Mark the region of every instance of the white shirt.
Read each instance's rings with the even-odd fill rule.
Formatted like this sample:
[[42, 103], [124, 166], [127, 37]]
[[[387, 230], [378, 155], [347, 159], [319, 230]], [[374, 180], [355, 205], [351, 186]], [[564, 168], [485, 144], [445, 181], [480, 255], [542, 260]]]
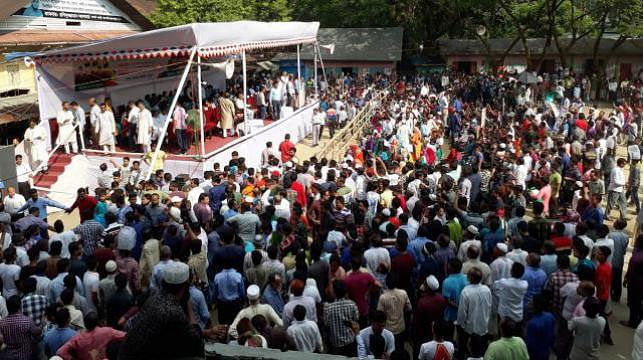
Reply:
[[641, 322], [636, 329], [634, 333], [633, 346], [632, 354], [631, 355], [633, 360], [643, 360], [643, 322]]
[[624, 185], [626, 184], [626, 180], [624, 172], [622, 168], [617, 166], [610, 172], [610, 182], [608, 190], [620, 193], [624, 191]]
[[[358, 359], [361, 360], [372, 358], [370, 351], [370, 336], [374, 334], [371, 326], [361, 330], [359, 334], [356, 336], [356, 340], [358, 349]], [[384, 352], [390, 355], [395, 349], [395, 341], [393, 333], [387, 329], [383, 329], [381, 334], [385, 341]]]
[[[460, 261], [464, 263], [468, 259], [467, 254], [468, 248], [473, 245], [474, 245], [479, 248], [481, 248], [481, 241], [473, 239], [471, 240], [467, 240], [461, 243], [458, 252], [457, 256]], [[478, 261], [480, 257], [479, 255], [478, 259]]]
[[528, 287], [527, 281], [511, 277], [496, 281], [494, 285], [496, 296], [498, 300], [498, 315], [502, 318], [507, 317], [518, 322], [523, 320], [523, 299]]
[[14, 295], [18, 295], [18, 291], [15, 283], [19, 278], [21, 267], [15, 264], [8, 264], [2, 263], [0, 266], [0, 277], [3, 282], [3, 295], [8, 298]]
[[435, 356], [438, 345], [439, 344], [443, 345], [446, 349], [452, 359], [453, 357], [455, 348], [453, 343], [446, 341], [439, 343], [433, 340], [428, 342], [421, 345], [419, 352], [418, 359], [421, 360], [433, 360]]
[[50, 246], [54, 242], [59, 241], [62, 243], [61, 258], [69, 258], [70, 256], [68, 246], [71, 242], [77, 241], [79, 239], [75, 233], [71, 230], [68, 230], [61, 233], [56, 233], [52, 235], [49, 242]]
[[100, 108], [97, 104], [95, 104], [91, 107], [90, 112], [90, 122], [92, 126], [96, 126], [96, 124], [99, 119], [100, 113], [101, 113]]
[[16, 172], [17, 176], [16, 181], [19, 183], [29, 182], [29, 175], [30, 175], [32, 171], [30, 167], [27, 163], [23, 161], [20, 165], [16, 165]]
[[506, 256], [499, 256], [490, 264], [492, 281], [496, 281], [510, 277], [511, 268], [513, 264], [513, 260], [510, 259]]
[[204, 193], [204, 190], [200, 187], [195, 187], [189, 191], [187, 195], [187, 199], [190, 203], [193, 206], [198, 203], [198, 199], [200, 195], [200, 194]]
[[528, 254], [527, 251], [520, 249], [513, 249], [513, 250], [506, 254], [506, 257], [510, 259], [514, 262], [516, 262], [520, 263], [524, 266], [526, 266], [526, 258]]
[[287, 332], [288, 334], [295, 344], [298, 351], [309, 352], [313, 352], [316, 350], [323, 351], [323, 345], [321, 335], [318, 327], [315, 322], [308, 320], [304, 320], [302, 321], [295, 321], [288, 327]]
[[5, 209], [6, 212], [12, 215], [16, 214], [18, 209], [19, 209], [26, 204], [26, 201], [24, 197], [20, 194], [16, 193], [12, 198], [8, 195], [5, 197], [3, 201]]
[[384, 262], [390, 266], [390, 256], [388, 251], [383, 247], [374, 247], [369, 249], [364, 252], [364, 256], [366, 263], [367, 267], [372, 274], [375, 274], [376, 271], [380, 264], [380, 263]]
[[488, 326], [492, 303], [492, 297], [490, 289], [486, 285], [476, 284], [466, 285], [462, 291], [458, 308], [457, 323], [469, 334], [485, 335], [488, 331]]
[[83, 282], [85, 289], [85, 294], [88, 302], [89, 302], [95, 306], [98, 304], [93, 304], [93, 298], [92, 293], [95, 292], [98, 294], [99, 290], [99, 281], [100, 283], [99, 273], [88, 270], [83, 274]]

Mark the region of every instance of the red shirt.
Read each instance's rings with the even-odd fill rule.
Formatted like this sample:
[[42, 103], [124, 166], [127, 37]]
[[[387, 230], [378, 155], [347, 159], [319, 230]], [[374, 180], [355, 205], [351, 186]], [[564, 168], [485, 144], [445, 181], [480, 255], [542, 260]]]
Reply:
[[357, 271], [353, 271], [344, 279], [347, 292], [349, 298], [355, 302], [358, 308], [360, 316], [367, 316], [369, 312], [369, 305], [366, 298], [366, 294], [368, 293], [369, 287], [375, 283], [375, 279], [371, 274]]
[[302, 207], [306, 207], [307, 206], [306, 195], [304, 187], [300, 182], [294, 181], [291, 185], [291, 190], [297, 192], [297, 201]]
[[398, 288], [406, 290], [410, 289], [411, 285], [411, 277], [413, 269], [415, 266], [415, 261], [413, 257], [410, 253], [406, 252], [394, 257], [391, 261], [391, 272], [396, 272], [399, 276], [399, 284]]
[[606, 301], [609, 300], [612, 275], [612, 270], [610, 265], [606, 262], [602, 263], [597, 266], [595, 274], [596, 294], [597, 298], [602, 301]]
[[281, 159], [282, 163], [284, 163], [288, 161], [293, 157], [290, 153], [293, 148], [295, 148], [294, 144], [288, 140], [285, 140], [279, 144], [279, 150], [281, 153]]
[[422, 341], [430, 341], [432, 336], [432, 327], [433, 323], [442, 319], [444, 315], [444, 312], [448, 304], [447, 300], [440, 293], [435, 293], [433, 294], [426, 294], [418, 300], [414, 316], [414, 332], [418, 339]]
[[106, 351], [108, 344], [114, 340], [120, 340], [125, 338], [126, 333], [121, 331], [116, 330], [110, 327], [96, 327], [93, 331], [80, 332], [73, 337], [57, 351], [57, 355], [65, 359], [69, 359], [73, 358], [81, 360], [85, 360], [102, 359], [106, 357]]
[[580, 128], [584, 131], [587, 132], [588, 128], [588, 124], [586, 120], [584, 119], [577, 119], [575, 125]]
[[556, 250], [556, 251], [567, 250], [571, 249], [572, 241], [571, 237], [565, 236], [552, 236], [552, 240], [555, 246]]
[[[75, 202], [72, 205], [70, 209], [72, 210], [78, 207], [80, 214], [80, 222], [82, 223], [86, 220], [92, 219], [93, 217], [94, 209], [97, 204], [97, 199], [92, 196], [86, 195], [81, 199], [77, 198]], [[91, 217], [87, 218], [84, 218], [83, 215], [86, 209], [91, 209]]]

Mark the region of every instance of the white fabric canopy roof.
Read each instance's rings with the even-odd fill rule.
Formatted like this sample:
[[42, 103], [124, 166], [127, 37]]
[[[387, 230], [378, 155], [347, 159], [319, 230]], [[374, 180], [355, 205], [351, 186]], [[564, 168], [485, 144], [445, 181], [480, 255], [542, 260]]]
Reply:
[[276, 47], [316, 42], [319, 22], [275, 22], [239, 21], [224, 23], [197, 23], [155, 30], [74, 47], [47, 52], [33, 57], [38, 62], [57, 62], [82, 61], [101, 58], [122, 59], [174, 56], [178, 53], [184, 55], [196, 45], [199, 57], [221, 56], [227, 54], [239, 53], [243, 50], [247, 50]]

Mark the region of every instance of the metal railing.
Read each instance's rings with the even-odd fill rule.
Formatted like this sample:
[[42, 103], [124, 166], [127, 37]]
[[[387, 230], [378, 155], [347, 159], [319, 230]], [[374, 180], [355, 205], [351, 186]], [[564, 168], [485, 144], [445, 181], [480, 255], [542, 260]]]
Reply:
[[334, 160], [339, 161], [343, 159], [346, 152], [350, 145], [357, 144], [364, 135], [374, 112], [379, 105], [382, 96], [382, 92], [376, 92], [372, 99], [368, 101], [352, 119], [348, 121], [347, 125], [336, 133], [316, 155], [317, 158], [325, 158], [329, 160]]

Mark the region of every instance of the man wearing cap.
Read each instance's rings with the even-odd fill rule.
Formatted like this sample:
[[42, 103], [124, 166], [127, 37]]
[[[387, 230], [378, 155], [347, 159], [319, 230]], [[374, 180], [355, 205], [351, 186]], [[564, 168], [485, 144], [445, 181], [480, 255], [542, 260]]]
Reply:
[[238, 312], [228, 330], [229, 334], [232, 338], [237, 338], [238, 334], [236, 328], [238, 322], [244, 318], [252, 319], [255, 315], [261, 315], [268, 321], [274, 325], [279, 326], [283, 325], [282, 319], [277, 314], [270, 305], [264, 304], [260, 304], [260, 287], [254, 284], [248, 287], [246, 293], [249, 303], [247, 307]]
[[507, 244], [503, 243], [498, 243], [493, 251], [493, 255], [496, 259], [490, 264], [491, 272], [491, 279], [492, 283], [501, 279], [508, 278], [510, 274], [513, 263], [513, 261], [506, 256], [508, 249]]
[[124, 226], [119, 232], [117, 236], [117, 246], [118, 252], [116, 260], [119, 272], [124, 273], [127, 277], [130, 288], [135, 295], [140, 289], [140, 275], [138, 263], [132, 256], [132, 250], [136, 243], [136, 233], [135, 229], [129, 226]]
[[432, 274], [425, 279], [425, 283], [421, 285], [422, 296], [417, 301], [414, 314], [414, 324], [413, 329], [415, 349], [414, 354], [418, 351], [420, 345], [431, 340], [433, 337], [432, 331], [434, 323], [442, 320], [448, 304], [447, 300], [438, 292], [440, 285], [437, 278]]
[[121, 346], [119, 355], [119, 359], [152, 359], [203, 358], [204, 348], [202, 332], [191, 312], [191, 307], [187, 306], [189, 301], [189, 268], [186, 264], [179, 262], [174, 262], [164, 270], [162, 290], [158, 293], [150, 297], [132, 322], [132, 326], [125, 340]]
[[104, 278], [100, 280], [98, 290], [98, 296], [100, 308], [105, 308], [107, 302], [116, 291], [115, 276], [116, 276], [117, 266], [116, 262], [113, 260], [108, 260], [105, 265], [105, 270], [107, 274]]
[[458, 251], [457, 258], [462, 262], [467, 261], [467, 252], [469, 247], [473, 245], [479, 248], [481, 247], [481, 241], [476, 239], [479, 233], [478, 228], [473, 225], [469, 225], [463, 233], [463, 241], [460, 245]]

